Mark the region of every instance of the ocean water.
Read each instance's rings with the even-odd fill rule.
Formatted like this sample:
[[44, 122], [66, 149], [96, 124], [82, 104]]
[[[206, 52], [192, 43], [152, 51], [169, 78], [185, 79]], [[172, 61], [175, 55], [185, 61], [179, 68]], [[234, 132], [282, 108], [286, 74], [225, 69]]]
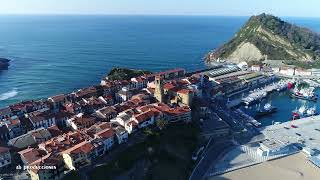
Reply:
[[[158, 71], [178, 67], [194, 70], [206, 67], [202, 59], [207, 52], [221, 45], [232, 37], [249, 17], [218, 17], [196, 16], [6, 16], [2, 15], [0, 19], [0, 57], [6, 57], [12, 59], [11, 65], [8, 71], [1, 71], [0, 76], [0, 107], [24, 100], [43, 98], [57, 94], [70, 92], [80, 88], [99, 83], [101, 78], [113, 67], [125, 67]], [[285, 18], [291, 22], [311, 28], [315, 31], [320, 32], [320, 19]]]

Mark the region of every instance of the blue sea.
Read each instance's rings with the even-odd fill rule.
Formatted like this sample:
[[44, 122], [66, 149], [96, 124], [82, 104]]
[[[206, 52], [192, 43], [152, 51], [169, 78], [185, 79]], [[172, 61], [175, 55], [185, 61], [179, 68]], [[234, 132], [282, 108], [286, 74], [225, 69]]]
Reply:
[[[101, 78], [113, 67], [124, 67], [157, 71], [178, 67], [185, 68], [190, 71], [205, 68], [203, 58], [206, 53], [228, 41], [246, 21], [248, 17], [187, 16], [61, 16], [37, 16], [1, 15], [0, 20], [0, 56], [12, 59], [10, 70], [0, 72], [0, 108], [23, 100], [43, 98], [57, 94], [70, 92], [80, 88], [99, 83]], [[285, 18], [291, 22], [310, 28], [320, 33], [320, 19], [308, 18]]]

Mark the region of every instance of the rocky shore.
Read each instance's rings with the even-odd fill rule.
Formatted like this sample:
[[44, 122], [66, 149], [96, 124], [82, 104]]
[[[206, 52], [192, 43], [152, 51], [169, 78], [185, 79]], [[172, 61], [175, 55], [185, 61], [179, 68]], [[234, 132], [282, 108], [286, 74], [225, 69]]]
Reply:
[[10, 60], [5, 58], [0, 58], [0, 70], [7, 70], [10, 64], [9, 65]]

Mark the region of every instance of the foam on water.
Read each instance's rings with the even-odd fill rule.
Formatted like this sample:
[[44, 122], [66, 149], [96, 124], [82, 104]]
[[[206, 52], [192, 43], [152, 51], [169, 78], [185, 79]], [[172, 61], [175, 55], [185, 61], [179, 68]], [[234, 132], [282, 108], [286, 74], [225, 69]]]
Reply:
[[0, 94], [0, 101], [6, 100], [16, 96], [17, 94], [18, 96], [18, 92], [17, 89], [11, 89], [13, 90]]

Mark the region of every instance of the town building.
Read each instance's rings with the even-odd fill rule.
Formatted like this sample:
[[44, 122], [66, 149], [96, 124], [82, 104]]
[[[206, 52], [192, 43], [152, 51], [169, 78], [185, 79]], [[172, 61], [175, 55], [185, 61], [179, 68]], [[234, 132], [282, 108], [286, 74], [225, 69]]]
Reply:
[[110, 106], [106, 107], [105, 107], [96, 111], [97, 116], [101, 118], [105, 121], [109, 121], [117, 116], [117, 112], [114, 107]]
[[49, 131], [49, 130], [42, 127], [41, 128], [27, 132], [27, 133], [9, 140], [8, 143], [8, 145], [14, 148], [18, 149], [22, 149], [39, 144], [48, 140], [51, 138], [52, 138], [52, 136]]
[[129, 135], [125, 128], [121, 126], [118, 126], [114, 128], [118, 144], [120, 144], [124, 143], [128, 141], [128, 137]]
[[111, 128], [109, 129], [105, 129], [95, 134], [95, 138], [97, 139], [101, 139], [103, 142], [104, 146], [104, 150], [105, 152], [110, 149], [114, 145], [115, 141], [115, 131]]
[[9, 117], [13, 116], [13, 114], [10, 108], [9, 107], [5, 107], [5, 108], [0, 109], [0, 120], [7, 118], [11, 118]]
[[28, 166], [41, 167], [46, 167], [46, 169], [29, 169], [27, 170], [30, 175], [31, 179], [32, 180], [58, 180], [62, 179], [65, 175], [65, 173], [64, 173], [67, 169], [65, 168], [64, 163], [62, 156], [58, 155], [50, 155], [49, 157], [43, 158], [32, 163]]
[[133, 88], [138, 89], [142, 89], [147, 87], [147, 82], [148, 84], [147, 78], [143, 76], [139, 76], [141, 77], [137, 77], [131, 78], [131, 81]]
[[123, 102], [128, 101], [133, 95], [133, 91], [127, 88], [128, 87], [123, 87], [121, 90], [116, 93], [116, 101], [120, 103]]
[[83, 99], [81, 98], [87, 98], [96, 97], [97, 95], [97, 89], [95, 87], [91, 86], [91, 87], [80, 89], [77, 91], [72, 93], [71, 95], [73, 100], [79, 101]]
[[312, 76], [320, 76], [320, 69], [312, 68], [311, 71]]
[[257, 72], [261, 71], [262, 67], [261, 69], [261, 65], [252, 65], [251, 67], [251, 71], [253, 71]]
[[312, 71], [307, 69], [300, 68], [296, 68], [295, 71], [295, 75], [298, 76], [311, 76], [312, 75]]
[[185, 70], [186, 69], [178, 68], [176, 69], [174, 69], [166, 71], [153, 74], [151, 74], [147, 75], [147, 78], [149, 82], [154, 81], [155, 81], [155, 77], [159, 76], [161, 78], [165, 80], [170, 80], [184, 78], [186, 73]]
[[279, 73], [285, 75], [289, 76], [293, 76], [295, 73], [295, 68], [296, 67], [287, 65], [285, 66], [280, 67], [280, 69]]
[[257, 153], [261, 156], [273, 156], [283, 154], [289, 154], [290, 152], [290, 145], [287, 143], [282, 142], [278, 140], [268, 139], [267, 139], [260, 143], [260, 147], [257, 149]]
[[191, 111], [190, 107], [187, 106], [179, 107], [172, 108], [165, 104], [161, 103], [157, 103], [153, 105], [155, 106], [154, 107], [163, 113], [164, 117], [163, 118], [169, 122], [180, 122], [178, 121], [185, 122], [190, 122], [191, 120]]
[[76, 130], [88, 128], [95, 124], [97, 122], [98, 122], [96, 117], [90, 115], [86, 115], [82, 113], [78, 114], [79, 115], [74, 116], [66, 121], [67, 127], [69, 127], [75, 131]]
[[40, 111], [36, 111], [29, 113], [24, 116], [29, 119], [29, 120], [32, 125], [33, 129], [36, 129], [42, 127], [46, 128], [56, 124], [56, 120], [54, 114], [49, 112], [49, 111], [42, 112]]
[[1, 123], [0, 126], [0, 140], [5, 141], [5, 142], [9, 140], [10, 138], [10, 134], [7, 124]]
[[64, 94], [60, 94], [60, 95], [53, 96], [48, 98], [48, 100], [51, 105], [52, 109], [56, 112], [60, 111], [59, 110], [67, 100], [66, 96]]
[[2, 168], [6, 166], [11, 164], [11, 155], [9, 150], [10, 150], [9, 148], [2, 146], [0, 146], [0, 168]]

